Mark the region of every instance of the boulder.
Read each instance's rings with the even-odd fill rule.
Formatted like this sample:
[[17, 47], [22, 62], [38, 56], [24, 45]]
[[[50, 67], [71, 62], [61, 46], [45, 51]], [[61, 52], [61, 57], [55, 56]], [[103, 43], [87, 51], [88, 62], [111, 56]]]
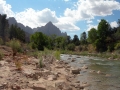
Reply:
[[42, 84], [34, 84], [33, 86], [33, 90], [46, 90], [45, 86]]
[[55, 65], [55, 68], [63, 68], [63, 66], [59, 65]]
[[1, 67], [5, 65], [6, 64], [8, 63], [5, 61], [0, 61], [0, 65]]
[[54, 75], [48, 75], [48, 80], [52, 81], [57, 79], [58, 78]]
[[85, 65], [81, 68], [83, 69], [87, 69], [89, 68]]
[[68, 84], [63, 81], [57, 81], [55, 84], [55, 86], [56, 90], [72, 90], [71, 86], [68, 85], [70, 84]]
[[74, 58], [72, 58], [71, 62], [73, 62], [77, 59]]
[[80, 74], [80, 71], [82, 71], [78, 68], [72, 68], [71, 71], [72, 74]]

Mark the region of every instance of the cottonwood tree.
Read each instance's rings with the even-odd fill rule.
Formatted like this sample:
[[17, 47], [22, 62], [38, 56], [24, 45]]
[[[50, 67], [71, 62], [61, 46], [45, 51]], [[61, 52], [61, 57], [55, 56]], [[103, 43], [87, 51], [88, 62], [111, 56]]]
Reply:
[[97, 36], [97, 30], [95, 28], [91, 28], [88, 32], [88, 42], [92, 44], [94, 44], [95, 40], [96, 42]]

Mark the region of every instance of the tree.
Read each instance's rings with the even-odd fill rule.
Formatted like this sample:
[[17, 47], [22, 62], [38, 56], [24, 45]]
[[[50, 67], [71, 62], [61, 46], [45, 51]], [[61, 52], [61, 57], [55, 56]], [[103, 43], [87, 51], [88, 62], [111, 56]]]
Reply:
[[66, 42], [66, 38], [64, 37], [57, 37], [56, 40], [56, 47], [61, 49], [65, 49]]
[[23, 42], [25, 42], [25, 32], [20, 28], [16, 26], [18, 25], [11, 25], [10, 29], [9, 30], [9, 38], [11, 39], [15, 38]]
[[117, 21], [119, 28], [120, 26], [120, 19], [118, 19], [118, 23]]
[[48, 41], [47, 36], [40, 32], [37, 32], [32, 35], [31, 36], [30, 40], [32, 44], [33, 49], [34, 48], [37, 48], [39, 50], [44, 50], [44, 46], [45, 48], [48, 44]]
[[81, 35], [80, 40], [82, 45], [83, 44], [87, 44], [87, 37], [86, 32], [83, 32]]
[[72, 41], [70, 36], [67, 36], [67, 44], [70, 44], [71, 42]]
[[88, 30], [88, 42], [92, 43], [93, 45], [95, 41], [96, 41], [97, 37], [97, 30], [95, 28], [91, 28], [89, 32]]
[[8, 28], [9, 26], [7, 18], [6, 20], [7, 15], [5, 14], [1, 15], [0, 13], [0, 35], [4, 42], [4, 44], [8, 36]]
[[77, 47], [80, 43], [79, 39], [77, 35], [74, 35], [74, 37], [72, 41], [72, 43], [74, 43]]
[[109, 30], [109, 24], [106, 20], [102, 19], [98, 26], [98, 28], [97, 32], [98, 38], [95, 42], [96, 48], [97, 50], [102, 52], [107, 50], [106, 38], [107, 38]]

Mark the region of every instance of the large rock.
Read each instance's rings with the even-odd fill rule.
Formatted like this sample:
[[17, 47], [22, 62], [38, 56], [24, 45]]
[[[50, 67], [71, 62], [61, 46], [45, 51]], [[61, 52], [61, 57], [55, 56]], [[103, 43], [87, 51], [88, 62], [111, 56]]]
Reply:
[[56, 90], [72, 90], [71, 86], [63, 81], [60, 81], [60, 80], [56, 82], [55, 85]]
[[89, 68], [85, 65], [81, 68], [83, 69], [87, 69]]
[[80, 74], [81, 69], [77, 68], [72, 68], [71, 71], [72, 74]]
[[33, 86], [33, 90], [46, 90], [45, 86], [42, 84], [34, 84]]
[[57, 76], [53, 75], [48, 75], [48, 80], [52, 81], [57, 79]]
[[0, 65], [1, 67], [5, 65], [6, 64], [8, 63], [5, 61], [0, 61]]

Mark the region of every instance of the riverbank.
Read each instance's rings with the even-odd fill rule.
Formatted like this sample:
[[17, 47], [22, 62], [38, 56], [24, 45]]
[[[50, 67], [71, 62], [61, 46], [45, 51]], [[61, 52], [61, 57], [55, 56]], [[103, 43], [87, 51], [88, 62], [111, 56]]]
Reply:
[[[40, 62], [40, 59], [30, 56], [29, 56], [22, 54], [18, 53], [17, 55], [13, 57], [12, 54], [13, 53], [11, 48], [4, 46], [6, 47], [1, 47], [0, 49], [4, 55], [4, 57], [0, 62], [0, 83], [0, 90], [62, 90], [81, 90], [83, 89], [88, 85], [84, 83], [82, 84], [80, 84], [80, 81], [75, 79], [76, 76], [80, 75], [80, 68], [74, 68], [69, 65], [67, 64], [69, 63], [60, 60], [56, 60], [53, 55], [46, 55], [41, 57], [42, 60]], [[73, 60], [74, 62], [74, 59]]]
[[116, 50], [112, 52], [101, 52], [103, 53], [95, 52], [91, 53], [87, 51], [80, 51], [82, 52], [78, 51], [70, 51], [62, 50], [61, 53], [64, 54], [78, 55], [85, 56], [91, 56], [98, 57], [105, 58], [109, 60], [120, 60], [120, 50]]

